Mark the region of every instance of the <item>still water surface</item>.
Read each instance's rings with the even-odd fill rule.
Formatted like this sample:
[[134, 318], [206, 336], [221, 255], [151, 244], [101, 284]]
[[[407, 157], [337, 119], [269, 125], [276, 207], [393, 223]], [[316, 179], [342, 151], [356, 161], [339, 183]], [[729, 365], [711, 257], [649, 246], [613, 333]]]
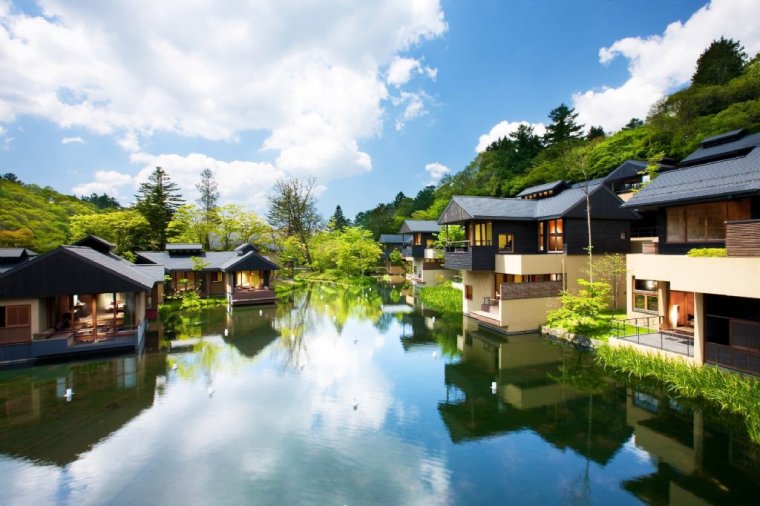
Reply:
[[[668, 397], [663, 387], [614, 378], [592, 364], [589, 354], [534, 336], [501, 337], [479, 329], [467, 319], [442, 317], [417, 306], [391, 287], [353, 288], [318, 286], [273, 306], [210, 310], [171, 319], [155, 334], [149, 350], [140, 355], [0, 371], [0, 504], [333, 504], [337, 505], [412, 504], [757, 504], [760, 490], [760, 448], [749, 443], [742, 423], [704, 406]], [[67, 402], [66, 388], [75, 393]]]

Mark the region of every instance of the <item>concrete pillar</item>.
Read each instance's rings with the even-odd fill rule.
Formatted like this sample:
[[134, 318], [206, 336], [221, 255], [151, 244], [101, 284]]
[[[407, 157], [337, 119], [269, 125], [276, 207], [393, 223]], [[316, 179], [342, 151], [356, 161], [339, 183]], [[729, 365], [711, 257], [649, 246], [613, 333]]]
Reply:
[[662, 317], [662, 328], [671, 328], [671, 326], [669, 311], [670, 302], [669, 297], [670, 292], [669, 283], [670, 282], [660, 281], [658, 283], [658, 314]]
[[699, 364], [704, 364], [705, 332], [704, 296], [702, 293], [694, 293], [694, 361]]

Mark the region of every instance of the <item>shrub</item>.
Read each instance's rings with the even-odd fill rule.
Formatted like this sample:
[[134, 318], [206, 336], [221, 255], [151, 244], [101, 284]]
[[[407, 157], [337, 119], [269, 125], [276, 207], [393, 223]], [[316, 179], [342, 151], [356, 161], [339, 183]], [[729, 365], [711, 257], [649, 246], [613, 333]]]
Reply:
[[727, 257], [727, 250], [724, 248], [692, 248], [687, 252], [687, 256], [692, 257]]
[[445, 313], [462, 313], [462, 294], [461, 290], [452, 287], [450, 283], [445, 283], [437, 286], [423, 287], [418, 289], [417, 294], [420, 300], [431, 309]]
[[591, 283], [583, 279], [578, 279], [580, 289], [576, 295], [565, 290], [561, 296], [562, 307], [551, 311], [547, 315], [547, 323], [550, 327], [561, 328], [578, 335], [586, 337], [597, 337], [609, 331], [610, 325], [609, 319], [602, 316], [608, 305], [610, 288], [607, 283], [599, 282]]

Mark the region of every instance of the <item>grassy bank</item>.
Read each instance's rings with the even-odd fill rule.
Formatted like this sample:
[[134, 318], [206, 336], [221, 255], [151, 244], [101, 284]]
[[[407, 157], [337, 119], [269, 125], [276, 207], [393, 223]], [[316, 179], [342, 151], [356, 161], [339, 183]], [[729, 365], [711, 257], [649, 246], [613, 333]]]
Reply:
[[760, 444], [760, 380], [732, 372], [727, 372], [712, 366], [692, 366], [683, 362], [668, 360], [652, 354], [645, 353], [625, 347], [614, 347], [605, 345], [597, 349], [597, 361], [607, 369], [641, 379], [652, 379], [663, 382], [671, 392], [685, 398], [702, 399], [714, 403], [723, 410], [739, 415], [745, 419], [749, 436], [753, 442]]
[[417, 293], [418, 298], [429, 308], [444, 313], [462, 313], [462, 294], [461, 290], [452, 287], [450, 283], [444, 283], [436, 286], [418, 288]]

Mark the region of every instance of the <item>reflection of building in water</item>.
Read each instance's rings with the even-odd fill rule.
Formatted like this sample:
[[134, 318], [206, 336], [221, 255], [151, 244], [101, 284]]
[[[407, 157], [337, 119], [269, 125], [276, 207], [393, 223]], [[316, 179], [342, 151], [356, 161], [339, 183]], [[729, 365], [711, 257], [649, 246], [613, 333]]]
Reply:
[[273, 305], [256, 307], [237, 307], [226, 313], [226, 326], [227, 334], [224, 338], [225, 342], [235, 347], [242, 355], [253, 358], [271, 343], [279, 337], [280, 333], [275, 327], [275, 323], [277, 308]]
[[722, 431], [723, 426], [719, 423], [711, 423], [710, 416], [700, 409], [681, 405], [675, 400], [628, 388], [626, 403], [626, 422], [635, 430], [635, 445], [648, 452], [656, 462], [656, 472], [624, 483], [624, 487], [646, 502], [658, 504], [726, 504], [735, 502], [738, 497], [754, 497], [760, 485], [760, 459], [755, 455], [757, 451], [740, 431]]
[[[586, 370], [595, 371], [586, 357], [567, 347], [555, 345], [536, 335], [501, 335], [482, 330], [465, 330], [459, 341], [462, 358], [460, 363], [447, 365], [445, 372], [447, 399], [438, 406], [453, 442], [458, 442], [528, 429], [540, 434], [543, 439], [560, 448], [569, 448], [600, 464], [606, 464], [630, 437], [632, 430], [625, 424], [623, 391], [610, 382], [602, 382], [598, 386], [591, 377], [588, 382], [594, 388], [584, 389], [582, 384], [572, 385], [562, 377], [570, 372]], [[491, 385], [496, 381], [496, 392], [492, 394]]]
[[[166, 372], [166, 360], [163, 354], [131, 356], [104, 361], [43, 367], [25, 370], [23, 375], [10, 375], [0, 383], [0, 454], [61, 466], [71, 463], [101, 440], [119, 429], [146, 409], [152, 406], [157, 389]], [[65, 397], [67, 387], [74, 392], [72, 403], [68, 403]]]

